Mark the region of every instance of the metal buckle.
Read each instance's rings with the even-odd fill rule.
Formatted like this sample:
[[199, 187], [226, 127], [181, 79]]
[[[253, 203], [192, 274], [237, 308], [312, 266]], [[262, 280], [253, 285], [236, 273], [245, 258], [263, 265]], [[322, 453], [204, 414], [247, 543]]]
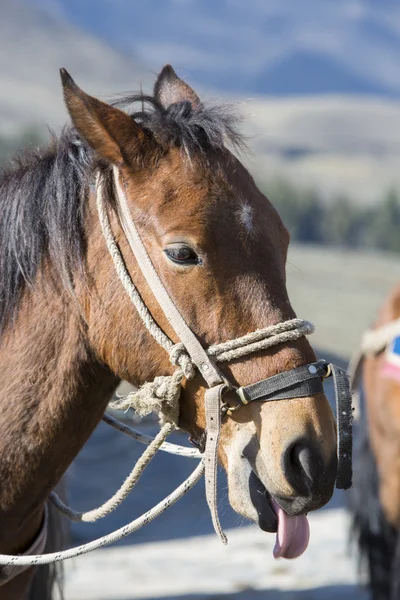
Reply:
[[[237, 410], [242, 406], [241, 402], [233, 406], [224, 401], [221, 405], [221, 411], [223, 415], [228, 414], [226, 415], [231, 416], [233, 412]], [[226, 377], [222, 376], [223, 380], [225, 384], [225, 388], [223, 394], [227, 393], [229, 391], [235, 391], [241, 397], [239, 393], [238, 393], [241, 388], [239, 388], [231, 383]]]
[[237, 404], [233, 405], [233, 406], [224, 401], [221, 405], [221, 409], [222, 413], [231, 416], [233, 412], [239, 409], [244, 405], [247, 405], [249, 402], [246, 397], [243, 388], [232, 384], [223, 376], [224, 384], [225, 382], [226, 387], [224, 391], [224, 394], [229, 391], [235, 391], [239, 399], [238, 400]]
[[323, 372], [322, 374], [321, 372], [321, 379], [325, 379], [330, 377], [332, 375], [332, 371], [331, 364], [324, 360], [318, 360], [318, 361], [308, 364], [307, 367], [310, 373], [313, 374], [317, 374], [319, 370], [320, 371], [322, 366]]
[[247, 405], [249, 402], [242, 387], [240, 387], [236, 389], [236, 392], [240, 399], [243, 405]]
[[325, 364], [326, 371], [324, 375], [322, 375], [323, 380], [324, 379], [329, 378], [332, 374], [332, 368], [330, 363], [326, 363], [328, 364]]
[[221, 410], [223, 415], [227, 414], [225, 415], [231, 416], [233, 412], [234, 412], [243, 406], [242, 405], [241, 402], [234, 406], [229, 405], [228, 403], [224, 402], [225, 403], [221, 404]]

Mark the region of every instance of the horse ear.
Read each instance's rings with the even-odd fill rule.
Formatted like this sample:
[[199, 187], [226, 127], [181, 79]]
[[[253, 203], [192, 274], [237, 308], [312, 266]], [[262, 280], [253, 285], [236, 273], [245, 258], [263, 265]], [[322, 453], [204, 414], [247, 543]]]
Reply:
[[184, 102], [190, 102], [193, 108], [195, 108], [200, 105], [200, 99], [191, 87], [178, 77], [171, 65], [166, 65], [159, 74], [154, 87], [154, 95], [164, 108], [168, 108], [172, 104]]
[[150, 150], [149, 135], [128, 115], [122, 111], [86, 94], [74, 81], [65, 69], [60, 69], [65, 103], [73, 123], [80, 135], [95, 151], [99, 157], [115, 165], [132, 164], [139, 155], [143, 158], [144, 150]]

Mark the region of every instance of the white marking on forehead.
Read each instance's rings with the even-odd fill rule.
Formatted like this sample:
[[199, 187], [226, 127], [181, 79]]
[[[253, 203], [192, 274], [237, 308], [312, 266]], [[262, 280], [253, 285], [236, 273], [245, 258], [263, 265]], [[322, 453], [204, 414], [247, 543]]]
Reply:
[[254, 212], [252, 207], [246, 201], [242, 201], [236, 213], [240, 224], [245, 227], [247, 234], [252, 234], [254, 230], [254, 221], [253, 214]]

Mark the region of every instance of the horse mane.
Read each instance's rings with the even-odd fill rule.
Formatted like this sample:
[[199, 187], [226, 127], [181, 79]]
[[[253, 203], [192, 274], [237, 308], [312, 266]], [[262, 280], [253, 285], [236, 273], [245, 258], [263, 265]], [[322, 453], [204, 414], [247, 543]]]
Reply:
[[[60, 277], [64, 287], [71, 289], [72, 276], [80, 269], [83, 274], [86, 243], [85, 222], [87, 191], [95, 168], [105, 168], [97, 160], [94, 153], [80, 137], [74, 128], [66, 127], [58, 138], [54, 137], [49, 147], [42, 149], [31, 149], [3, 170], [0, 180], [0, 335], [15, 315], [22, 295], [27, 286], [32, 286], [40, 267], [46, 259], [51, 261]], [[133, 119], [149, 130], [160, 144], [180, 147], [189, 158], [195, 155], [206, 158], [210, 150], [223, 148], [226, 141], [237, 148], [242, 146], [242, 139], [237, 129], [238, 118], [234, 110], [228, 105], [217, 105], [207, 106], [201, 103], [195, 108], [188, 102], [180, 102], [164, 108], [156, 98], [141, 94], [131, 94], [116, 100], [113, 104], [122, 108], [133, 108], [140, 104], [140, 109], [130, 113]]]

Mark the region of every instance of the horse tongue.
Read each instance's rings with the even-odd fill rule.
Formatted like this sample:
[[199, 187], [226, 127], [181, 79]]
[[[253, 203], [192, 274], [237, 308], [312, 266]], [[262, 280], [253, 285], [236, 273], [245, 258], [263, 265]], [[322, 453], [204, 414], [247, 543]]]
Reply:
[[273, 550], [274, 558], [282, 557], [288, 559], [298, 558], [306, 549], [309, 542], [310, 532], [308, 520], [305, 515], [299, 516], [290, 516], [282, 510], [276, 502], [272, 499], [272, 504], [278, 520], [278, 527], [275, 546]]

